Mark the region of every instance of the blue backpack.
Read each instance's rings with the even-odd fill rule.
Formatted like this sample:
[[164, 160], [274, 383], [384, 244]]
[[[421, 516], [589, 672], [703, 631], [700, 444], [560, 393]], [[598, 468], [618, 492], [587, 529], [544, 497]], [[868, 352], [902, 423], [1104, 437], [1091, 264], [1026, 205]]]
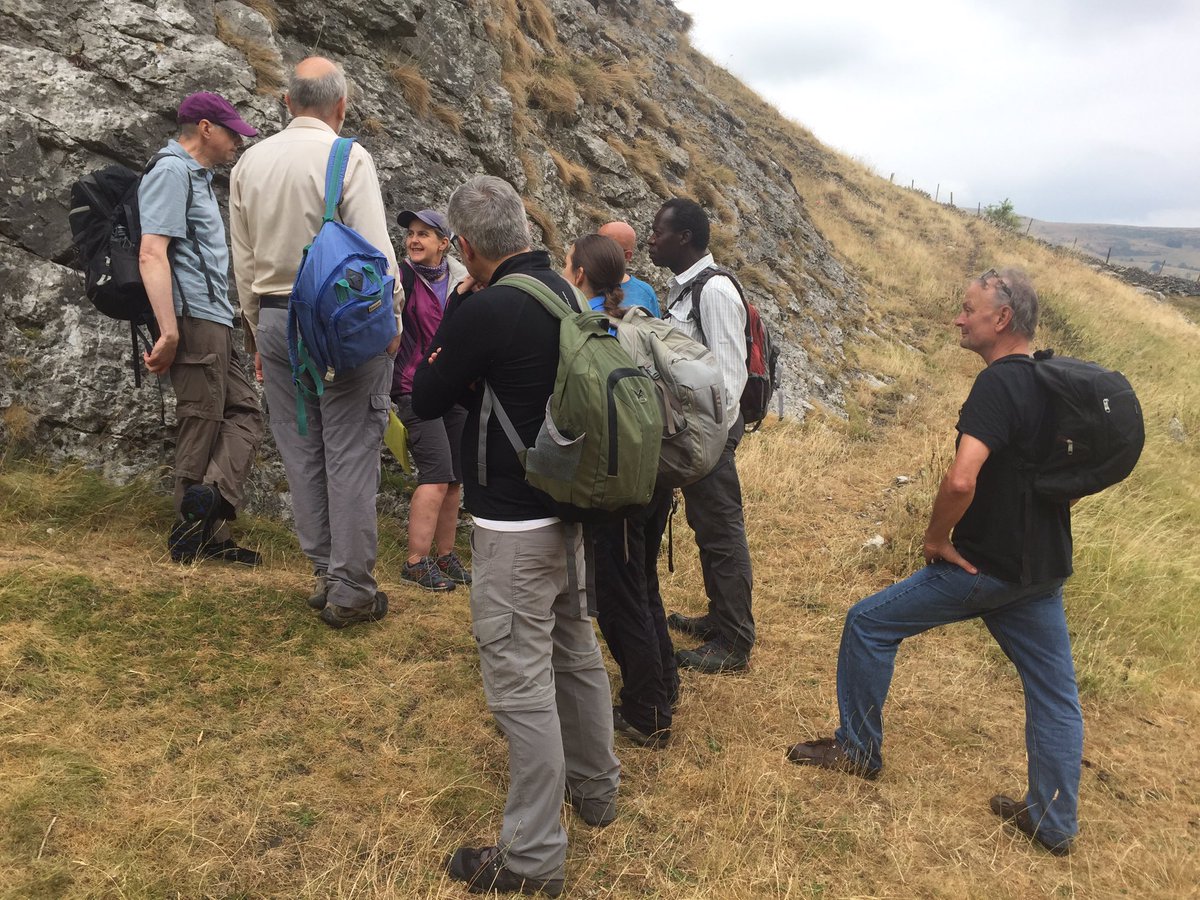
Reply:
[[293, 380], [297, 389], [297, 423], [300, 434], [307, 433], [306, 398], [318, 399], [324, 393], [324, 384], [356, 368], [383, 352], [398, 333], [393, 307], [394, 277], [388, 274], [388, 258], [355, 231], [334, 219], [342, 194], [344, 178], [354, 138], [339, 138], [333, 143], [326, 170], [324, 215], [319, 231], [304, 251], [288, 304], [288, 347]]

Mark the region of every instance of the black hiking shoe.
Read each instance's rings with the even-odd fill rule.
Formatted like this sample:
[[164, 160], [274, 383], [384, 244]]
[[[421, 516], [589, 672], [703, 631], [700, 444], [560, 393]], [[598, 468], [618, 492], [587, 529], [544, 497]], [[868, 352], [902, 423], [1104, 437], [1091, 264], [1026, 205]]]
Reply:
[[670, 628], [703, 641], [710, 641], [719, 634], [707, 614], [699, 616], [689, 616], [673, 611], [666, 617], [666, 623]]
[[749, 665], [749, 654], [729, 646], [720, 638], [714, 638], [693, 650], [681, 650], [676, 653], [676, 659], [680, 668], [690, 669], [706, 674], [719, 674], [744, 671]]
[[223, 561], [253, 567], [261, 565], [263, 557], [256, 551], [241, 547], [232, 540], [217, 542], [211, 541], [203, 545], [200, 552], [201, 558]]
[[481, 848], [461, 847], [448, 859], [447, 870], [452, 879], [465, 883], [468, 891], [472, 893], [518, 893], [529, 895], [541, 893], [551, 897], [559, 897], [563, 889], [563, 879], [539, 879], [527, 878], [511, 871], [503, 865], [498, 847], [493, 846]]
[[223, 503], [220, 493], [213, 485], [197, 484], [187, 488], [181, 500], [180, 509], [181, 518], [172, 529], [168, 539], [168, 548], [174, 562], [189, 563], [202, 556], [202, 548], [210, 541], [213, 524]]
[[373, 603], [366, 607], [354, 608], [328, 604], [322, 609], [319, 617], [325, 624], [335, 629], [341, 629], [355, 624], [369, 622], [377, 622], [386, 616], [389, 605], [387, 595], [382, 591], [377, 591]]
[[638, 746], [650, 749], [664, 749], [669, 741], [670, 729], [661, 729], [651, 732], [646, 732], [629, 722], [625, 717], [621, 707], [615, 706], [613, 710], [613, 721], [614, 733], [625, 738]]

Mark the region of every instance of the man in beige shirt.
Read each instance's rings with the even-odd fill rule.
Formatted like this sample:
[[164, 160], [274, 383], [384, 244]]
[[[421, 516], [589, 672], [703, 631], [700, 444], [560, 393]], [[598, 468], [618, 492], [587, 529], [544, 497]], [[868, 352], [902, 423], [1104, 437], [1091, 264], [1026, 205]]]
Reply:
[[[332, 628], [381, 619], [387, 612], [387, 597], [377, 586], [373, 573], [377, 550], [376, 498], [380, 472], [380, 447], [387, 420], [393, 360], [400, 341], [399, 333], [384, 353], [326, 384], [320, 399], [307, 401], [308, 434], [300, 435], [296, 419], [296, 398], [287, 345], [287, 305], [303, 252], [320, 227], [324, 206], [325, 173], [330, 150], [344, 122], [347, 100], [346, 78], [338, 66], [329, 60], [312, 56], [296, 66], [285, 101], [293, 118], [287, 128], [247, 149], [231, 173], [230, 216], [234, 271], [246, 330], [247, 349], [255, 351], [256, 370], [267, 394], [271, 429], [287, 472], [298, 541], [313, 564], [317, 585], [309, 603]], [[390, 274], [398, 276], [395, 253], [389, 237], [377, 174], [370, 153], [355, 143], [349, 159], [337, 217], [387, 256]], [[398, 328], [402, 301], [400, 279], [396, 277], [396, 308]]]

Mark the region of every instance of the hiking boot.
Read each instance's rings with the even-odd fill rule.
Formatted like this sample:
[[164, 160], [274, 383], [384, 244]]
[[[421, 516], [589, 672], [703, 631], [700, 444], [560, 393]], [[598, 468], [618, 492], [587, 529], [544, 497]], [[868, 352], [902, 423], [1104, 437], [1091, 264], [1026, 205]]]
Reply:
[[320, 619], [331, 628], [340, 629], [359, 623], [378, 621], [385, 617], [388, 610], [388, 597], [383, 591], [377, 591], [373, 603], [366, 607], [352, 608], [328, 604], [321, 610]]
[[1072, 850], [1070, 840], [1053, 843], [1042, 838], [1032, 820], [1027, 807], [1024, 803], [1003, 795], [995, 795], [989, 801], [990, 810], [1004, 820], [1012, 824], [1034, 843], [1056, 856], [1068, 856]]
[[327, 603], [327, 598], [328, 582], [326, 570], [320, 569], [314, 573], [314, 591], [307, 599], [307, 605], [312, 609], [318, 611], [323, 610]]
[[565, 793], [567, 801], [581, 820], [590, 827], [601, 828], [610, 824], [617, 817], [617, 801], [615, 795], [608, 799], [582, 797], [573, 793], [568, 785]]
[[472, 580], [470, 570], [463, 565], [462, 561], [455, 552], [437, 557], [436, 562], [438, 569], [449, 579], [457, 584], [470, 585]]
[[188, 487], [182, 497], [180, 507], [180, 520], [173, 526], [168, 539], [168, 548], [173, 561], [187, 563], [196, 559], [210, 539], [213, 525], [223, 501], [220, 494], [213, 485], [197, 484]]
[[749, 665], [749, 654], [728, 646], [721, 638], [714, 638], [693, 650], [681, 650], [676, 653], [677, 664], [682, 668], [692, 669], [705, 674], [718, 674], [744, 671]]
[[262, 565], [262, 556], [256, 551], [238, 546], [232, 539], [218, 542], [211, 541], [203, 545], [200, 551], [200, 558], [218, 560], [252, 567]]
[[638, 746], [650, 749], [664, 749], [669, 741], [670, 729], [661, 729], [651, 732], [644, 731], [631, 723], [625, 718], [621, 707], [615, 706], [613, 710], [613, 721], [614, 733], [627, 739]]
[[879, 777], [881, 769], [868, 767], [856, 761], [832, 738], [823, 738], [811, 741], [798, 743], [788, 749], [787, 760], [799, 765], [811, 765], [855, 775], [872, 781]]
[[493, 846], [482, 848], [461, 847], [448, 859], [447, 870], [453, 880], [465, 882], [467, 890], [472, 893], [519, 893], [529, 895], [541, 893], [551, 897], [559, 897], [563, 889], [563, 879], [534, 879], [524, 877], [506, 868], [503, 864], [498, 847]]
[[455, 582], [445, 575], [432, 557], [426, 556], [420, 558], [417, 563], [406, 563], [403, 567], [401, 573], [401, 579], [415, 584], [430, 591], [441, 592], [453, 590], [456, 586]]
[[707, 614], [699, 616], [687, 616], [678, 612], [671, 612], [666, 619], [666, 623], [670, 628], [703, 641], [709, 641], [718, 636], [718, 632]]

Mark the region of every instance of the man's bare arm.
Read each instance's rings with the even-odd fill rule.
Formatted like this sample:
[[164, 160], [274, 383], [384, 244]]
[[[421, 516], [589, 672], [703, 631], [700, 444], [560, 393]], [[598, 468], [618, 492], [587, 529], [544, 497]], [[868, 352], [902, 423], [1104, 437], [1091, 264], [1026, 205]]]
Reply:
[[143, 355], [148, 370], [155, 374], [161, 374], [169, 369], [174, 359], [179, 339], [178, 325], [174, 308], [171, 268], [168, 253], [171, 238], [161, 235], [143, 234], [139, 249], [139, 268], [149, 301], [156, 318], [160, 334], [151, 352]]
[[927, 563], [942, 560], [959, 566], [972, 574], [977, 574], [978, 570], [959, 554], [950, 541], [950, 533], [969, 507], [974, 497], [978, 474], [991, 451], [982, 441], [964, 433], [960, 440], [955, 458], [940, 485], [924, 538], [924, 557]]

